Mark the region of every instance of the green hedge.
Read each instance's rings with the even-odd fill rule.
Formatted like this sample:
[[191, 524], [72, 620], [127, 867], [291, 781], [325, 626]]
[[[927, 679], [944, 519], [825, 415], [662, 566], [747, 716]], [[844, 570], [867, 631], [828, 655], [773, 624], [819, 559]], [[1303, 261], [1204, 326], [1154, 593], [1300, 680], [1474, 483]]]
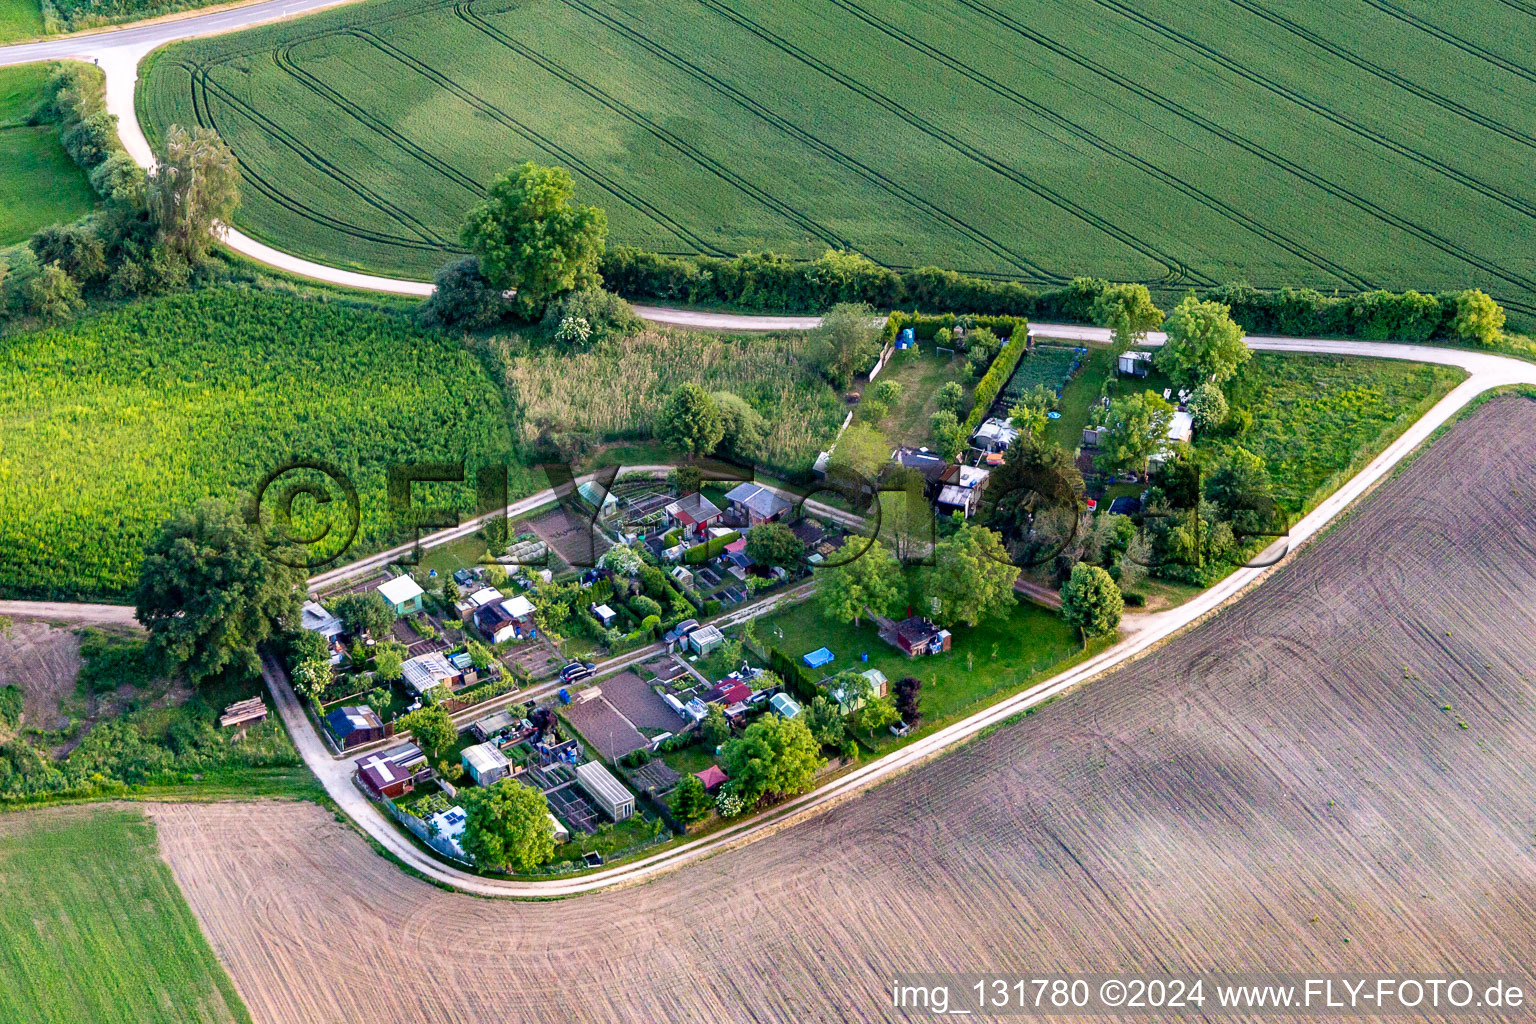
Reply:
[[725, 546], [736, 541], [742, 535], [737, 531], [732, 531], [720, 536], [712, 538], [703, 544], [697, 545], [686, 550], [684, 554], [684, 561], [689, 564], [699, 564], [719, 555], [724, 550]]
[[[817, 260], [800, 261], [768, 252], [731, 258], [669, 256], [618, 246], [604, 256], [601, 269], [607, 287], [627, 298], [768, 312], [818, 313], [840, 302], [866, 302], [880, 310], [911, 308], [1027, 318], [1038, 321], [1090, 324], [1092, 303], [1110, 284], [1103, 279], [1079, 277], [1056, 289], [1037, 290], [1015, 282], [985, 279], [931, 267], [895, 272], [854, 253], [829, 251]], [[1456, 294], [1375, 291], [1339, 296], [1299, 287], [1265, 292], [1244, 283], [1232, 283], [1198, 293], [1198, 297], [1228, 303], [1234, 319], [1250, 333], [1408, 341], [1451, 338]], [[1166, 302], [1178, 296], [1162, 295]]]
[[770, 649], [767, 667], [782, 678], [791, 695], [804, 705], [808, 705], [821, 693], [816, 680], [799, 660], [791, 657], [775, 647]]
[[975, 389], [972, 408], [963, 425], [967, 437], [975, 431], [987, 414], [996, 398], [1006, 384], [1027, 349], [1027, 335], [1015, 334], [1001, 350]]

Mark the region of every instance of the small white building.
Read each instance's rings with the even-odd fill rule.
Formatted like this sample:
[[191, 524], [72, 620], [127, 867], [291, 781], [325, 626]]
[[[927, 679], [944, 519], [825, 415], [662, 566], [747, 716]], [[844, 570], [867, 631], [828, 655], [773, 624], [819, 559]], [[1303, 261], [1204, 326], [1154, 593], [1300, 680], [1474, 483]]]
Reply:
[[587, 762], [576, 767], [577, 785], [615, 822], [633, 817], [635, 808], [635, 797], [600, 762]]
[[801, 705], [786, 693], [777, 693], [770, 700], [770, 706], [773, 712], [786, 719], [793, 719], [801, 713]]
[[395, 616], [401, 616], [421, 610], [424, 591], [409, 574], [390, 579], [375, 588]]
[[510, 761], [502, 751], [492, 743], [481, 743], [465, 747], [461, 754], [461, 761], [467, 773], [481, 786], [488, 786], [510, 776]]
[[1169, 426], [1167, 437], [1170, 442], [1180, 442], [1187, 443], [1193, 440], [1193, 422], [1192, 415], [1185, 411], [1175, 411]]
[[1151, 364], [1151, 354], [1143, 351], [1129, 351], [1120, 354], [1117, 363], [1117, 369], [1120, 375], [1139, 378], [1147, 377]]
[[593, 613], [603, 627], [608, 627], [612, 626], [617, 617], [616, 612], [606, 604], [603, 604], [594, 606]]
[[303, 603], [301, 618], [301, 628], [316, 633], [328, 641], [334, 641], [346, 631], [340, 619], [333, 615], [316, 601], [308, 600]]
[[984, 452], [1004, 452], [1019, 435], [1019, 431], [1005, 420], [993, 417], [985, 420], [971, 437], [974, 446]]
[[547, 812], [547, 816], [551, 826], [553, 836], [556, 843], [562, 843], [568, 841], [569, 837], [569, 830], [551, 813]]
[[467, 813], [459, 806], [455, 805], [430, 817], [428, 823], [435, 837], [444, 841], [454, 855], [465, 861], [471, 860], [462, 848], [461, 842], [467, 823]]

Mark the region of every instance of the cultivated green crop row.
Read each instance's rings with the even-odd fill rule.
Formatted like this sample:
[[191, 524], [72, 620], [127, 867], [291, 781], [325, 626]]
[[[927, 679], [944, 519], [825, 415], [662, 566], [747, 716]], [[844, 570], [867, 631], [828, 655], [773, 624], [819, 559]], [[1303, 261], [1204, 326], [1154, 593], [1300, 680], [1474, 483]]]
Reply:
[[1427, 13], [1384, 0], [1335, 5], [1261, 4], [1245, 0], [890, 0], [634, 0], [543, 0], [530, 4], [418, 4], [381, 0], [251, 32], [191, 42], [162, 53], [145, 75], [140, 102], [153, 129], [174, 122], [214, 123], [239, 153], [250, 177], [241, 224], [270, 241], [331, 262], [424, 276], [454, 247], [456, 219], [496, 171], [526, 158], [569, 167], [587, 199], [608, 208], [615, 241], [663, 252], [779, 251], [804, 256], [846, 246], [893, 267], [932, 264], [1047, 284], [1081, 273], [1181, 288], [1244, 279], [1261, 286], [1444, 290], [1479, 284], [1516, 310], [1536, 303], [1536, 183], [1528, 172], [1536, 146], [1536, 38], [1520, 5], [1483, 0]]
[[[400, 318], [351, 310], [340, 305], [227, 288], [136, 304], [74, 326], [0, 340], [0, 592], [9, 596], [120, 597], [133, 585], [142, 545], [163, 519], [207, 496], [247, 504], [264, 476], [292, 457], [333, 463], [355, 482], [360, 501], [360, 526], [352, 557], [401, 537], [404, 530], [385, 500], [386, 467], [392, 463], [466, 460], [470, 482], [419, 493], [439, 504], [454, 502], [465, 512], [474, 510], [474, 467], [507, 459], [512, 446], [501, 394], [476, 358], [456, 342], [417, 332]], [[292, 508], [301, 515], [313, 500], [299, 495]], [[514, 493], [527, 485], [520, 469], [512, 483]], [[281, 497], [291, 481], [281, 480], [272, 496]]]

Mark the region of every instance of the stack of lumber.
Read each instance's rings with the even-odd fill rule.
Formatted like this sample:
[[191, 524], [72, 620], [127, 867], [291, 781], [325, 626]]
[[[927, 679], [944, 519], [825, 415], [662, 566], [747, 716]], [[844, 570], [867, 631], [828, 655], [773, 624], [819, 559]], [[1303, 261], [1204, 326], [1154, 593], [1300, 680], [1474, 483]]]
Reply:
[[261, 697], [257, 696], [228, 705], [220, 719], [220, 727], [240, 726], [264, 721], [267, 715], [267, 709]]

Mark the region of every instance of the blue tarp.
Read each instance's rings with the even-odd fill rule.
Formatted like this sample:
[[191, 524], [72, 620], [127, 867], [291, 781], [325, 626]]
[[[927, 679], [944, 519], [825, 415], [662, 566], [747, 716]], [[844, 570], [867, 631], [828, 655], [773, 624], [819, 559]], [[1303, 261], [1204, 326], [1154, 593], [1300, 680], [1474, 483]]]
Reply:
[[828, 663], [834, 659], [834, 655], [827, 647], [823, 647], [811, 652], [803, 655], [803, 659], [810, 668], [818, 668]]

